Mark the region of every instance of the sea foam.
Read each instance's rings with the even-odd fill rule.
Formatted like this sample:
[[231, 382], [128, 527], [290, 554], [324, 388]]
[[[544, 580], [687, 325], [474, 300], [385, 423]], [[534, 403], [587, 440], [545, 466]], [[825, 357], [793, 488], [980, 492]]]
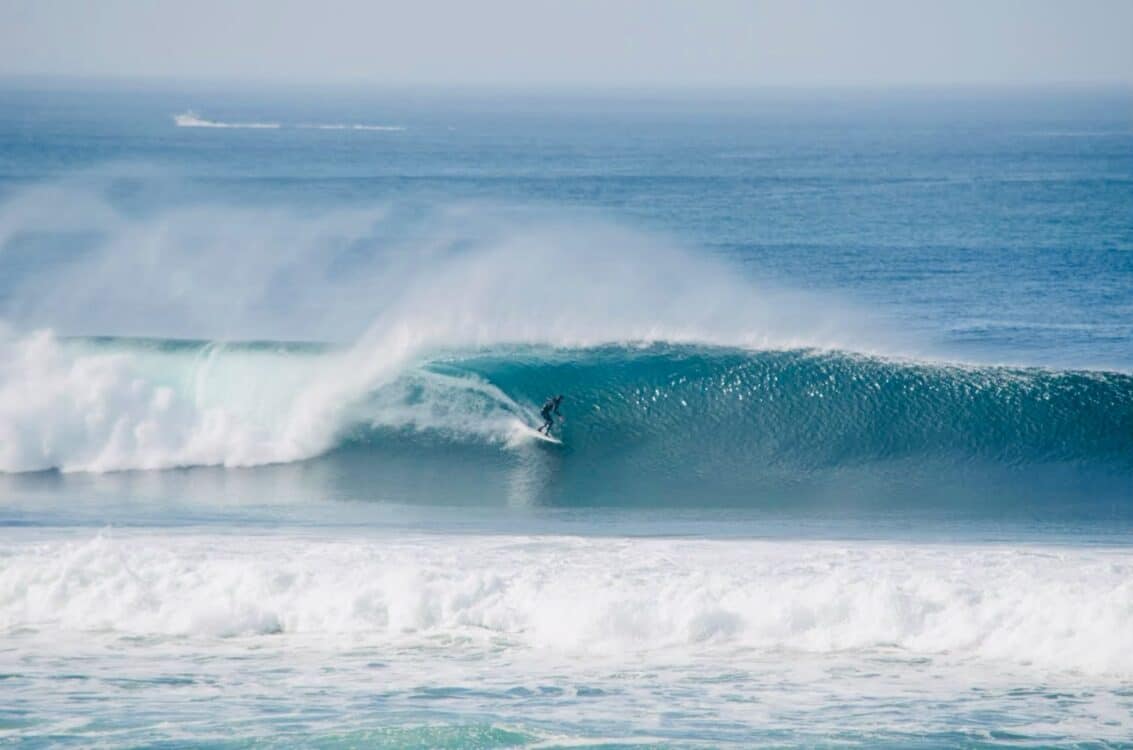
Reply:
[[954, 663], [1001, 664], [1031, 670], [1070, 670], [1096, 674], [1133, 675], [1133, 558], [1128, 550], [857, 543], [548, 537], [399, 536], [382, 538], [286, 536], [167, 535], [113, 531], [92, 538], [5, 542], [0, 577], [0, 629], [27, 628], [62, 639], [154, 635], [212, 638], [238, 636], [352, 635], [351, 644], [399, 647], [445, 642], [462, 649], [492, 649], [504, 644], [521, 660], [549, 651], [583, 659], [671, 660], [681, 654], [717, 654], [890, 652]]

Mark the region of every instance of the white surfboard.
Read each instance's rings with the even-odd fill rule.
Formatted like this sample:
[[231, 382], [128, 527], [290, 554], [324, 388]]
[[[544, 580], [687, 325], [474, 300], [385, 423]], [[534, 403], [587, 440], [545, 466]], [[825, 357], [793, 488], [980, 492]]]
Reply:
[[532, 437], [542, 441], [558, 445], [562, 445], [562, 441], [555, 437], [536, 430], [532, 430]]
[[532, 439], [557, 445], [562, 445], [562, 441], [552, 436], [548, 435], [517, 420], [514, 424], [512, 438], [514, 442], [518, 442], [529, 439]]

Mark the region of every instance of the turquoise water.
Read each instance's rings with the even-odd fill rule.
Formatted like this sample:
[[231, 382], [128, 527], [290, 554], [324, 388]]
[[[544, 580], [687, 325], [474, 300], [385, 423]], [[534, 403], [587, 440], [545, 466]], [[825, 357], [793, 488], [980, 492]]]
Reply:
[[[1128, 747], [1133, 731], [1133, 101], [1125, 90], [839, 91], [632, 95], [265, 90], [6, 83], [0, 93], [0, 728], [4, 741], [35, 747], [720, 747]], [[559, 447], [531, 439], [541, 402], [565, 393]]]

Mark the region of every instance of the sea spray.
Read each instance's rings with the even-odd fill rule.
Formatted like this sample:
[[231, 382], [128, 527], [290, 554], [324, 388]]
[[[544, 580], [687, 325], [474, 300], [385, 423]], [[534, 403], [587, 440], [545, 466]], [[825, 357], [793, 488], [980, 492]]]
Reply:
[[[12, 276], [0, 301], [0, 316], [21, 331], [47, 327], [62, 335], [140, 336], [224, 340], [310, 340], [359, 345], [360, 356], [380, 358], [395, 338], [424, 349], [519, 343], [580, 346], [637, 341], [666, 341], [770, 348], [817, 347], [910, 354], [901, 337], [867, 313], [831, 294], [817, 295], [758, 281], [749, 270], [662, 237], [586, 216], [574, 217], [544, 208], [464, 201], [423, 207], [383, 203], [307, 211], [269, 204], [228, 206], [205, 202], [127, 212], [114, 198], [123, 183], [147, 187], [154, 178], [129, 172], [120, 177], [84, 176], [23, 189], [0, 204], [0, 268], [36, 268]], [[181, 182], [167, 177], [167, 189], [175, 190]], [[43, 255], [54, 263], [29, 263]]]

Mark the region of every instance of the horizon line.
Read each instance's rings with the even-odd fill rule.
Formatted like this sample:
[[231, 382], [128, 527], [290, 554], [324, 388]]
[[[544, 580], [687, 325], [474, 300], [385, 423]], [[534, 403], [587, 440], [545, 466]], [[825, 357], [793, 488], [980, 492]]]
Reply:
[[935, 81], [880, 82], [848, 81], [773, 83], [614, 82], [592, 83], [560, 81], [546, 82], [482, 82], [400, 81], [359, 79], [294, 79], [236, 76], [223, 78], [155, 75], [21, 73], [0, 74], [0, 87], [13, 85], [56, 87], [101, 85], [125, 88], [174, 86], [226, 88], [257, 87], [275, 89], [326, 89], [341, 91], [365, 89], [390, 92], [485, 93], [530, 93], [687, 94], [691, 93], [728, 94], [779, 92], [856, 92], [869, 93], [931, 91], [973, 91], [1112, 90], [1133, 91], [1133, 80], [966, 81], [943, 82]]

